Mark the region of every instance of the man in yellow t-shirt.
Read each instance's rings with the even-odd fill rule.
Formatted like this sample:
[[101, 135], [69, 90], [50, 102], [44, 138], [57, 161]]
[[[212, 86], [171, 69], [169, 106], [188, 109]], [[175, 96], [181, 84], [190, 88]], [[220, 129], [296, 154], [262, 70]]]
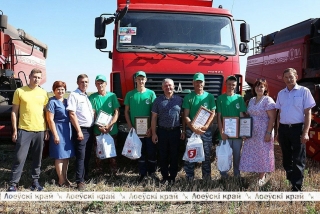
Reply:
[[[42, 72], [38, 69], [33, 69], [29, 76], [29, 85], [19, 88], [15, 91], [12, 104], [13, 104], [12, 108], [11, 119], [13, 130], [12, 141], [16, 143], [15, 152], [15, 157], [12, 168], [12, 176], [10, 181], [10, 185], [8, 189], [9, 192], [13, 192], [17, 191], [17, 186], [20, 180], [25, 161], [30, 147], [33, 156], [32, 175], [33, 182], [30, 188], [33, 191], [41, 191], [43, 188], [38, 181], [40, 173], [43, 145], [44, 147], [44, 139], [48, 140], [48, 132], [46, 127], [46, 123], [44, 115], [44, 108], [48, 101], [48, 96], [46, 91], [39, 87], [40, 82], [42, 78]], [[17, 122], [17, 118], [19, 118], [18, 124]]]

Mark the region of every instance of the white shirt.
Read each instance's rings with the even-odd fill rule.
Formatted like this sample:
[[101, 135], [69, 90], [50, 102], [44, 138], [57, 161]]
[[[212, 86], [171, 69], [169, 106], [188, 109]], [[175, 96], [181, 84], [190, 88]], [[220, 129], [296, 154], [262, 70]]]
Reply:
[[67, 110], [70, 111], [74, 111], [78, 119], [78, 122], [79, 126], [84, 127], [90, 127], [93, 125], [94, 119], [94, 114], [92, 106], [88, 97], [86, 93], [81, 92], [81, 90], [77, 89], [69, 95], [67, 105], [68, 103]]
[[310, 108], [314, 107], [316, 104], [314, 99], [309, 89], [300, 85], [296, 84], [292, 90], [290, 91], [286, 88], [281, 90], [278, 94], [276, 104], [276, 108], [281, 110], [280, 117], [280, 123], [283, 124], [289, 124], [304, 123], [304, 110]]

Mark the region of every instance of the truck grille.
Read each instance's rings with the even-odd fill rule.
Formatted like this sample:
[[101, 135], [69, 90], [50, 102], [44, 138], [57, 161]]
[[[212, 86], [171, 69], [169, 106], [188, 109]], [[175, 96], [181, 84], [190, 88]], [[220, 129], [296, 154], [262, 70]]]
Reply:
[[[162, 94], [163, 94], [162, 86], [162, 82], [164, 78], [169, 78], [173, 80], [175, 85], [175, 94], [179, 95], [179, 96], [183, 97], [187, 94], [193, 91], [193, 87], [192, 82], [193, 78], [193, 74], [182, 74], [184, 75], [176, 74], [148, 74], [147, 77], [146, 88], [153, 90], [156, 94], [158, 96]], [[205, 75], [205, 85], [204, 90], [214, 95], [215, 99], [216, 98], [220, 95], [222, 90], [223, 76], [221, 75]]]

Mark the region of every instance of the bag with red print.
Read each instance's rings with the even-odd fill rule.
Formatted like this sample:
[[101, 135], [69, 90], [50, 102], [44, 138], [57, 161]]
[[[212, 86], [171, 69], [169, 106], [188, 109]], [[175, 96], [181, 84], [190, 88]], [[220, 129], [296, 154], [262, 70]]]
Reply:
[[204, 150], [203, 147], [203, 143], [201, 139], [200, 135], [193, 133], [190, 138], [187, 139], [186, 151], [185, 152], [183, 158], [183, 160], [190, 162], [201, 162], [205, 160]]

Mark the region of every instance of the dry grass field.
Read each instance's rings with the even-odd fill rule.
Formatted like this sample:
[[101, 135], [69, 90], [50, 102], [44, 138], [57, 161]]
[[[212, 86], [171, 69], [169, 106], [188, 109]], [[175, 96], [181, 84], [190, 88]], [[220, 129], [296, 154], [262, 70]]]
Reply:
[[[0, 213], [320, 213], [320, 202], [213, 202], [110, 202], [94, 201], [91, 202], [0, 202]], [[281, 165], [281, 152], [279, 146], [275, 144], [276, 162], [276, 171], [270, 174], [268, 183], [262, 188], [256, 187], [256, 174], [248, 173], [241, 173], [244, 180], [244, 184], [239, 184], [231, 179], [223, 186], [219, 181], [219, 173], [216, 167], [216, 163], [214, 155], [212, 158], [212, 181], [201, 181], [201, 167], [199, 164], [196, 169], [196, 180], [192, 183], [187, 183], [184, 179], [184, 173], [182, 169], [179, 172], [176, 184], [172, 186], [162, 185], [151, 180], [146, 180], [139, 184], [135, 183], [138, 176], [137, 166], [137, 162], [118, 155], [119, 171], [120, 178], [116, 179], [109, 177], [108, 170], [102, 172], [95, 170], [95, 162], [93, 157], [91, 160], [91, 170], [90, 174], [91, 179], [87, 184], [85, 191], [97, 191], [101, 192], [106, 191], [119, 192], [134, 191], [138, 192], [165, 191], [204, 191], [220, 192], [223, 191], [290, 191], [291, 187], [285, 178], [285, 173]], [[6, 191], [7, 183], [10, 178], [10, 171], [13, 158], [13, 152], [14, 145], [1, 145], [0, 150], [0, 191]], [[44, 185], [46, 191], [78, 191], [75, 189], [67, 189], [56, 186], [57, 178], [52, 158], [43, 159], [40, 183]], [[320, 179], [319, 168], [320, 170], [320, 163], [308, 159], [305, 172], [304, 191], [319, 191]], [[20, 183], [19, 191], [30, 191], [31, 178], [30, 173], [31, 157], [28, 157]], [[69, 179], [74, 182], [74, 160], [72, 158], [69, 169]], [[181, 146], [181, 160], [183, 153], [183, 146]], [[121, 148], [118, 148], [118, 153], [121, 154]], [[182, 160], [179, 165], [181, 168], [183, 164]], [[160, 172], [156, 172], [158, 176], [161, 177]], [[215, 148], [213, 148], [213, 155], [215, 152]]]
[[[64, 214], [85, 213], [89, 214], [98, 213], [256, 213], [307, 213], [311, 214], [320, 213], [320, 202], [211, 202], [104, 202], [100, 201], [84, 202], [0, 202], [0, 213], [59, 213]], [[182, 157], [184, 148], [181, 144], [180, 161], [179, 165], [180, 170], [175, 184], [171, 186], [163, 185], [148, 179], [139, 184], [136, 183], [138, 176], [137, 162], [121, 156], [121, 150], [123, 145], [119, 145], [117, 149], [119, 170], [119, 178], [115, 179], [109, 176], [108, 168], [107, 164], [104, 165], [105, 171], [97, 171], [94, 159], [95, 155], [93, 151], [90, 165], [92, 170], [89, 175], [91, 179], [87, 183], [85, 191], [114, 192], [151, 192], [155, 191], [159, 192], [163, 191], [167, 192], [198, 191], [204, 192], [208, 191], [212, 192], [233, 191], [239, 192], [252, 191], [273, 191], [277, 192], [290, 191], [291, 186], [285, 178], [285, 173], [281, 163], [282, 157], [279, 145], [275, 145], [276, 168], [275, 172], [269, 174], [267, 183], [264, 187], [260, 188], [256, 185], [257, 181], [257, 174], [251, 173], [241, 173], [244, 182], [240, 184], [232, 179], [229, 179], [225, 185], [219, 182], [220, 176], [216, 166], [215, 151], [215, 145], [212, 151], [212, 181], [201, 181], [201, 164], [197, 165], [195, 180], [193, 183], [189, 183], [184, 180], [184, 175]], [[50, 158], [45, 158], [42, 163], [40, 183], [44, 186], [46, 192], [58, 192], [77, 191], [76, 189], [68, 188], [61, 188], [56, 185], [58, 179], [55, 171], [54, 160]], [[0, 191], [5, 192], [8, 186], [13, 158], [14, 144], [0, 144]], [[313, 192], [318, 192], [320, 188], [320, 163], [307, 158], [307, 163], [305, 172], [304, 191]], [[29, 188], [32, 181], [30, 171], [32, 157], [29, 156], [25, 165], [23, 173], [20, 182], [19, 191], [30, 191]], [[75, 182], [75, 160], [71, 159], [68, 174], [71, 181]], [[158, 177], [161, 178], [160, 172], [157, 172]], [[49, 96], [54, 95], [49, 92]]]

